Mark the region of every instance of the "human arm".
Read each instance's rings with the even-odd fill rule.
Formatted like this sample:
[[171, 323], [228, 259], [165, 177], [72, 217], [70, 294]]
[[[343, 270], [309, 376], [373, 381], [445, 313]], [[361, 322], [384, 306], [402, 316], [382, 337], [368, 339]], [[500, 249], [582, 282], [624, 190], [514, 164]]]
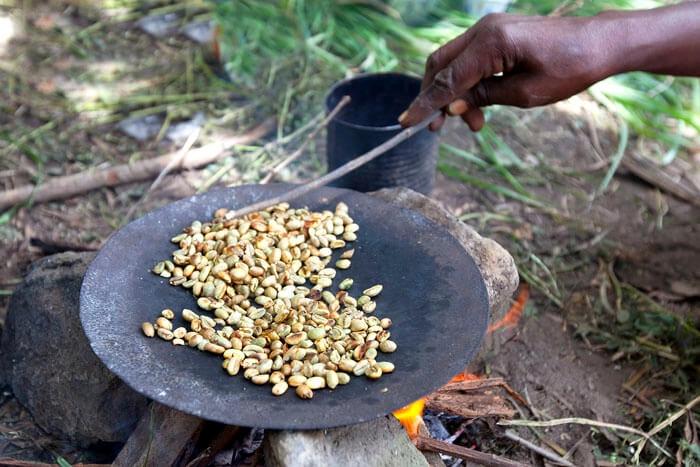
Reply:
[[[400, 118], [402, 126], [412, 126], [439, 108], [451, 115], [459, 115], [475, 131], [483, 126], [482, 107], [495, 104], [531, 107], [549, 104], [567, 98], [584, 90], [596, 82], [616, 74], [631, 71], [644, 71], [671, 75], [700, 76], [700, 2], [694, 1], [650, 10], [605, 12], [591, 17], [544, 17], [503, 14], [487, 16], [465, 32], [436, 51], [428, 58], [421, 93]], [[434, 121], [430, 128], [436, 129], [443, 124], [444, 117]]]

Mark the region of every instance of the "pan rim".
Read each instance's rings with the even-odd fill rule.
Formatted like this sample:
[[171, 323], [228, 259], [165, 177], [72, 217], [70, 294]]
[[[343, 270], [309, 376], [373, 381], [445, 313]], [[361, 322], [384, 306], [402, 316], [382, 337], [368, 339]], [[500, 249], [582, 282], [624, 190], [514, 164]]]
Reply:
[[[157, 393], [157, 389], [134, 379], [132, 374], [124, 370], [124, 365], [102, 346], [98, 345], [95, 336], [91, 336], [92, 328], [88, 318], [89, 286], [95, 275], [101, 274], [98, 268], [103, 255], [108, 255], [108, 243], [131, 225], [157, 219], [159, 215], [171, 208], [178, 203], [195, 203], [215, 192], [233, 192], [238, 189], [245, 190], [260, 185], [250, 184], [232, 188], [223, 188], [180, 199], [150, 212], [130, 223], [113, 233], [91, 263], [84, 277], [80, 293], [80, 319], [82, 327], [92, 350], [106, 367], [129, 387], [140, 394], [171, 408], [206, 419], [226, 424], [235, 424], [241, 426], [255, 426], [270, 429], [313, 429], [343, 426], [368, 421], [389, 414], [389, 412], [377, 412], [372, 415], [336, 423], [315, 424], [312, 420], [303, 420], [292, 423], [273, 420], [261, 420], [253, 424], [246, 421], [234, 420], [226, 416], [219, 416], [211, 411], [183, 407], [178, 398], [168, 399]], [[447, 229], [429, 219], [421, 213], [366, 194], [346, 189], [325, 186], [324, 190], [331, 192], [335, 198], [340, 199], [345, 196], [358, 196], [372, 198], [372, 202], [400, 209], [420, 218], [424, 222], [435, 228], [447, 232], [450, 241], [458, 246], [464, 257], [478, 273], [477, 287], [471, 292], [474, 296], [473, 300], [479, 308], [471, 317], [470, 326], [474, 327], [480, 338], [471, 340], [461, 358], [462, 367], [472, 360], [481, 346], [486, 332], [489, 314], [489, 301], [484, 280], [474, 259]], [[268, 186], [292, 187], [292, 184], [271, 184]], [[342, 402], [347, 403], [354, 400], [338, 396]], [[231, 208], [236, 207], [236, 198], [231, 196], [232, 202]], [[135, 331], [134, 336], [138, 338], [143, 337]]]

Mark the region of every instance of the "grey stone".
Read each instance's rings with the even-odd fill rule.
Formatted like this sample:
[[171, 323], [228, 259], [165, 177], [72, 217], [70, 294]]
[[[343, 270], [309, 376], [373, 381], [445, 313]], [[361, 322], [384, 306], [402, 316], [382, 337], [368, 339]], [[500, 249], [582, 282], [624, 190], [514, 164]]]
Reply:
[[158, 133], [162, 127], [164, 119], [161, 115], [148, 115], [141, 117], [130, 117], [123, 120], [117, 124], [117, 128], [119, 129], [127, 135], [141, 142], [154, 138]]
[[267, 431], [264, 449], [266, 464], [270, 467], [310, 467], [314, 466], [339, 467], [358, 465], [377, 467], [391, 467], [395, 466], [408, 467], [418, 466], [427, 467], [428, 463], [425, 458], [414, 446], [408, 438], [403, 428], [395, 418], [390, 416], [380, 418], [366, 423], [326, 430], [300, 431]]
[[107, 370], [93, 353], [83, 332], [79, 318], [79, 294], [83, 276], [95, 253], [62, 253], [45, 258], [34, 264], [29, 274], [12, 296], [0, 347], [0, 362], [6, 381], [16, 397], [30, 412], [39, 426], [53, 436], [80, 446], [86, 446], [100, 442], [118, 442], [125, 441], [147, 404], [147, 399], [134, 392]]
[[491, 320], [496, 320], [508, 307], [519, 282], [518, 272], [513, 258], [501, 245], [491, 239], [483, 237], [470, 227], [459, 220], [444, 209], [433, 200], [423, 195], [406, 188], [391, 188], [373, 192], [372, 195], [394, 204], [420, 212], [427, 218], [445, 227], [462, 245], [465, 249], [474, 259], [485, 282], [489, 299], [491, 314]]
[[[12, 298], [0, 347], [0, 368], [18, 400], [30, 410], [39, 425], [52, 435], [80, 445], [87, 445], [102, 441], [112, 442], [126, 440], [148, 401], [124, 385], [102, 365], [92, 352], [81, 328], [78, 315], [80, 286], [85, 271], [94, 254], [63, 253], [49, 257], [37, 263]], [[361, 458], [364, 465], [389, 466], [427, 466], [425, 458], [408, 439], [402, 427], [393, 417], [383, 417], [363, 424], [329, 430], [268, 432], [265, 447], [266, 458], [270, 465], [300, 466], [313, 465], [353, 465]], [[486, 283], [492, 314], [507, 305], [518, 283], [518, 276], [513, 259], [499, 244], [482, 236], [452, 216], [431, 199], [407, 189], [382, 189], [373, 195], [406, 208], [417, 210], [433, 221], [446, 227], [474, 258]]]
[[182, 144], [196, 131], [200, 130], [205, 122], [206, 118], [203, 112], [197, 112], [192, 118], [177, 123], [173, 123], [168, 129], [165, 136], [168, 139], [178, 144]]
[[168, 13], [161, 15], [155, 15], [145, 16], [136, 23], [138, 27], [147, 33], [157, 38], [162, 38], [174, 35], [177, 31], [180, 18], [177, 13]]
[[206, 20], [204, 21], [191, 22], [182, 27], [181, 32], [191, 40], [199, 44], [210, 45], [215, 41], [215, 24], [213, 20]]

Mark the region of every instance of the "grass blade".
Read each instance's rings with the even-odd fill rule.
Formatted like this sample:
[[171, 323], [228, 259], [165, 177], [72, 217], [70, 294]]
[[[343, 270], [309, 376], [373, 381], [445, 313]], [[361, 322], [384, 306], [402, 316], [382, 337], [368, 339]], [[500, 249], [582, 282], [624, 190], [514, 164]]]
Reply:
[[605, 191], [617, 170], [626, 150], [628, 143], [629, 130], [627, 124], [623, 120], [620, 125], [618, 147], [611, 160], [610, 166], [607, 171], [606, 174], [596, 192], [596, 197]]
[[489, 168], [490, 166], [487, 162], [480, 158], [476, 155], [472, 153], [467, 151], [445, 143], [440, 144], [440, 149], [446, 151], [478, 166], [485, 169]]
[[522, 194], [518, 192], [502, 186], [491, 183], [481, 178], [471, 176], [465, 173], [458, 168], [443, 162], [438, 162], [438, 169], [447, 176], [472, 185], [476, 187], [497, 193], [509, 198], [520, 201], [531, 206], [542, 208], [546, 208], [545, 204], [531, 197]]
[[15, 206], [1, 214], [0, 215], [0, 226], [1, 226], [9, 222], [17, 211], [17, 206]]

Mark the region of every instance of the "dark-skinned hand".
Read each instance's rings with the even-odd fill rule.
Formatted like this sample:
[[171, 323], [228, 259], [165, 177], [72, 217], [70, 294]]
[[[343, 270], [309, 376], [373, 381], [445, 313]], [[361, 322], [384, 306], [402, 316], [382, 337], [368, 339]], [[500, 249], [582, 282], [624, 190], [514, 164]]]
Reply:
[[700, 2], [689, 2], [673, 6], [636, 12], [608, 12], [589, 18], [572, 17], [566, 18], [524, 16], [505, 14], [487, 15], [464, 33], [437, 50], [428, 58], [420, 94], [398, 120], [405, 127], [414, 125], [440, 108], [444, 114], [433, 122], [429, 128], [436, 130], [442, 126], [446, 115], [459, 115], [473, 131], [478, 131], [484, 124], [482, 107], [498, 104], [525, 108], [544, 105], [565, 99], [582, 91], [601, 79], [620, 72], [638, 70], [681, 75], [700, 75], [700, 54], [693, 52], [694, 44], [700, 43]]

